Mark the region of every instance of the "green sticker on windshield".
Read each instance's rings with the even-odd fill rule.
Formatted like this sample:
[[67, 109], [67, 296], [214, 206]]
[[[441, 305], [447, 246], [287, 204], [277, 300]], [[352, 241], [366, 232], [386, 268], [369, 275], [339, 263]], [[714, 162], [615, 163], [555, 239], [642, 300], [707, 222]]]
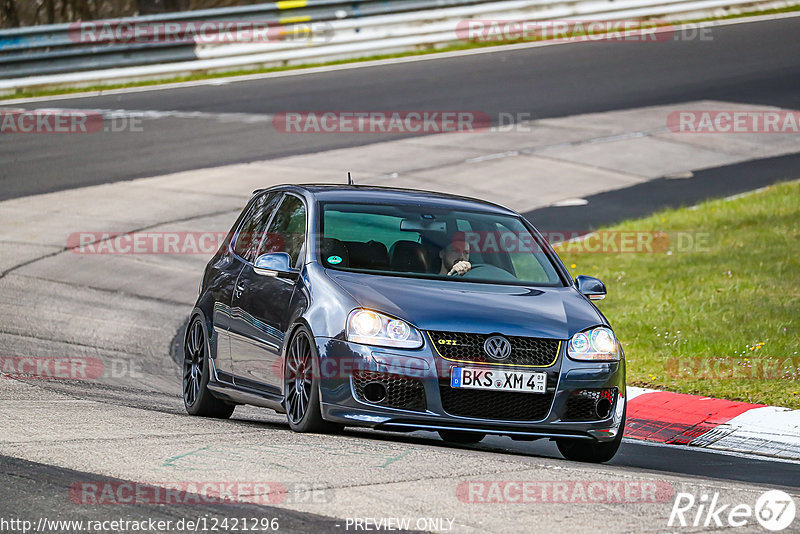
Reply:
[[327, 262], [331, 264], [338, 264], [342, 262], [342, 258], [338, 256], [334, 255], [327, 258]]

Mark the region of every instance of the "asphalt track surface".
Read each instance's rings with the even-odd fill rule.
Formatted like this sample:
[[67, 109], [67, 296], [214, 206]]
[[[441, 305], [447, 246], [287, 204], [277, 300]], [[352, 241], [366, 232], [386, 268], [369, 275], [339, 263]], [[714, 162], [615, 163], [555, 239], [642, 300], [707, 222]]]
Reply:
[[659, 210], [693, 205], [708, 199], [725, 197], [743, 193], [776, 183], [796, 179], [800, 168], [800, 154], [760, 159], [737, 164], [696, 171], [691, 179], [675, 179], [663, 178], [649, 181], [625, 188], [601, 193], [587, 197], [589, 209], [585, 206], [550, 206], [526, 212], [524, 216], [542, 232], [555, 231], [568, 227], [577, 230], [589, 230], [609, 225], [629, 219], [643, 217]]
[[[334, 518], [268, 506], [242, 503], [219, 503], [200, 507], [192, 504], [168, 504], [154, 508], [148, 505], [125, 506], [122, 510], [117, 505], [88, 506], [72, 502], [68, 497], [70, 488], [76, 481], [89, 480], [98, 483], [128, 481], [0, 455], [0, 503], [0, 513], [22, 517], [45, 517], [49, 519], [98, 520], [121, 517], [127, 520], [173, 520], [202, 517], [280, 517], [282, 532], [342, 532], [341, 521]], [[735, 166], [698, 172], [692, 180], [654, 180], [640, 185], [587, 197], [594, 209], [583, 214], [579, 226], [590, 228], [662, 208], [745, 191], [792, 177], [791, 170], [798, 169], [799, 157], [765, 159]], [[605, 465], [627, 471], [654, 476], [665, 474], [677, 475], [688, 481], [734, 481], [797, 492], [800, 487], [800, 463], [776, 461], [749, 456], [728, 454], [684, 447], [647, 444], [625, 439], [615, 459]], [[535, 464], [561, 458], [554, 444], [545, 440], [528, 443], [512, 441], [503, 437], [489, 436], [478, 445], [461, 447], [444, 443], [434, 433], [424, 432], [405, 434], [348, 429], [343, 434], [378, 443], [397, 444], [418, 444], [443, 449], [465, 449], [498, 457], [513, 456], [515, 462]], [[106, 385], [91, 385], [67, 382], [32, 381], [45, 398], [50, 391], [73, 397], [173, 414], [183, 418], [183, 411], [166, 402], [162, 394], [141, 394], [134, 390]], [[580, 212], [571, 207], [551, 208], [532, 211], [525, 215], [546, 228], [551, 220], [555, 228], [560, 227], [559, 221], [575, 219]], [[286, 423], [274, 424], [274, 415], [267, 421], [235, 414], [233, 425], [255, 426], [263, 428], [265, 441], [275, 429], [285, 430]], [[177, 367], [180, 357], [182, 330], [176, 334], [171, 351]], [[657, 199], [624, 211], [619, 212], [620, 206], [630, 206], [632, 198]]]
[[[258, 81], [67, 100], [24, 106], [43, 107], [202, 111], [217, 113], [271, 114], [286, 110], [339, 109], [479, 109], [493, 115], [503, 112], [524, 112], [542, 118], [701, 99], [715, 99], [800, 109], [800, 46], [798, 18], [767, 23], [744, 24], [714, 29], [714, 41], [615, 45], [609, 43], [557, 46]], [[89, 136], [16, 136], [4, 139], [0, 156], [0, 200], [163, 173], [364, 144], [364, 136], [283, 136], [260, 126], [209, 120], [199, 132], [194, 124], [167, 118], [142, 133]], [[544, 208], [525, 214], [543, 229], [563, 227], [562, 220], [574, 221], [574, 227], [592, 228], [666, 207], [689, 204], [706, 198], [734, 194], [795, 177], [800, 160], [796, 154], [697, 172], [692, 180], [656, 180], [621, 190], [598, 194], [587, 199], [595, 209]], [[800, 464], [625, 441], [610, 466], [722, 481], [738, 481], [797, 490], [800, 486]], [[117, 510], [100, 507], [72, 506], [65, 497], [67, 488], [76, 481], [99, 476], [3, 456], [0, 460], [0, 511], [4, 514], [39, 516], [49, 514], [104, 519]], [[173, 405], [109, 387], [38, 383], [44, 395], [50, 390], [168, 413]], [[552, 442], [519, 443], [495, 436], [468, 450], [541, 462], [560, 457]], [[311, 514], [258, 507], [258, 515], [279, 514], [288, 532], [341, 532], [336, 520]], [[344, 433], [370, 440], [449, 447], [429, 433], [402, 435], [350, 429]], [[166, 506], [157, 510], [125, 508], [125, 517], [174, 518], [197, 515], [196, 507]], [[230, 517], [253, 511], [248, 504], [221, 504], [202, 511]], [[269, 432], [275, 425], [255, 422]], [[376, 135], [365, 142], [386, 140]]]
[[[341, 532], [340, 528], [335, 525], [341, 521], [312, 514], [295, 512], [268, 506], [245, 503], [206, 503], [202, 505], [170, 503], [155, 507], [141, 503], [125, 506], [124, 512], [119, 509], [119, 505], [110, 504], [89, 506], [73, 501], [68, 497], [70, 488], [76, 481], [91, 480], [95, 482], [113, 484], [125, 481], [0, 455], [0, 485], [4, 502], [16, 504], [12, 509], [3, 510], [4, 516], [45, 518], [50, 521], [68, 520], [73, 521], [106, 520], [123, 518], [128, 521], [170, 521], [174, 524], [182, 520], [200, 521], [205, 520], [207, 525], [212, 518], [253, 517], [279, 518], [280, 531], [295, 533], [318, 532], [322, 533]], [[63, 529], [50, 528], [46, 531], [56, 532]]]
[[[603, 42], [578, 43], [463, 56], [250, 81], [23, 104], [27, 108], [113, 109], [221, 113], [267, 116], [289, 111], [366, 110], [472, 110], [486, 113], [496, 121], [501, 113], [527, 114], [527, 118], [538, 119], [707, 99], [800, 109], [800, 17], [780, 20], [723, 26], [711, 29], [711, 40], [688, 39], [693, 36], [678, 32], [671, 41], [647, 43]], [[270, 123], [217, 120], [190, 121], [167, 117], [144, 120], [141, 132], [117, 132], [113, 134], [8, 136], [0, 144], [0, 200], [39, 193], [200, 168], [352, 146], [399, 138], [395, 136], [363, 134], [307, 135], [277, 133]]]
[[[97, 484], [132, 482], [126, 480], [0, 455], [0, 517], [46, 518], [50, 520], [93, 520], [124, 519], [129, 521], [156, 520], [172, 520], [205, 518], [262, 517], [279, 517], [282, 532], [346, 532], [342, 520], [312, 513], [298, 512], [279, 507], [232, 502], [195, 504], [187, 496], [188, 503], [169, 503], [154, 507], [147, 503], [125, 505], [111, 504], [88, 506], [72, 499], [69, 489], [78, 482], [87, 481]], [[626, 439], [615, 458], [602, 469], [615, 471], [618, 477], [657, 477], [661, 475], [679, 475], [687, 484], [718, 484], [721, 488], [728, 482], [738, 481], [755, 484], [764, 489], [780, 489], [795, 494], [800, 486], [800, 464], [718, 453], [685, 447], [649, 445]], [[420, 445], [438, 450], [461, 450], [498, 459], [511, 458], [519, 465], [529, 464], [533, 467], [550, 461], [557, 470], [561, 457], [553, 443], [543, 440], [531, 443], [513, 442], [507, 438], [490, 436], [475, 446], [461, 446], [444, 443], [434, 433], [420, 432], [409, 434], [381, 432], [362, 429], [346, 429], [342, 435], [373, 443], [399, 447]], [[43, 396], [51, 392], [114, 404], [140, 408], [182, 416], [171, 404], [160, 402], [158, 394], [138, 395], [134, 392], [105, 386], [86, 387], [66, 382], [38, 381]], [[265, 419], [237, 413], [231, 425], [260, 429], [268, 443], [273, 432], [288, 430], [286, 423], [276, 423], [274, 417]]]

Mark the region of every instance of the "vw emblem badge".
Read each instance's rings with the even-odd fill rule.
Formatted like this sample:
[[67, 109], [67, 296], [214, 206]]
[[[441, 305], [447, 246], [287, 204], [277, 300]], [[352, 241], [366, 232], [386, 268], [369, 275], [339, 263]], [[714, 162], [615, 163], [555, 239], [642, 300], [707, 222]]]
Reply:
[[484, 343], [484, 350], [487, 355], [494, 360], [501, 361], [509, 357], [511, 353], [511, 343], [503, 336], [496, 335], [488, 338]]

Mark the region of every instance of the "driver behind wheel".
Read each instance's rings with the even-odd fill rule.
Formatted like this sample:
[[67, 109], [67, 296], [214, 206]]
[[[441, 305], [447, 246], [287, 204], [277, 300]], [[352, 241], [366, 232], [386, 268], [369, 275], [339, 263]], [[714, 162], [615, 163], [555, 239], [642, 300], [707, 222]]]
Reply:
[[449, 276], [462, 276], [468, 272], [473, 267], [469, 261], [469, 246], [466, 240], [463, 232], [457, 232], [453, 237], [448, 245], [439, 252], [441, 263], [440, 275]]

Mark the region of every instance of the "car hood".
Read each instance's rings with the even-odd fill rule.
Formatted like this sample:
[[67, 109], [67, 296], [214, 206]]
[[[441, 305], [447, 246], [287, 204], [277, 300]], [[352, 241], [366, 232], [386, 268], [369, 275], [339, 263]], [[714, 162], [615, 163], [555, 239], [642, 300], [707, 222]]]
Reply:
[[528, 287], [453, 281], [431, 280], [355, 273], [327, 270], [329, 276], [353, 297], [360, 306], [382, 312], [405, 320], [423, 330], [457, 331], [487, 334], [492, 333], [536, 337], [567, 339], [577, 332], [606, 322], [596, 308], [572, 287]]

